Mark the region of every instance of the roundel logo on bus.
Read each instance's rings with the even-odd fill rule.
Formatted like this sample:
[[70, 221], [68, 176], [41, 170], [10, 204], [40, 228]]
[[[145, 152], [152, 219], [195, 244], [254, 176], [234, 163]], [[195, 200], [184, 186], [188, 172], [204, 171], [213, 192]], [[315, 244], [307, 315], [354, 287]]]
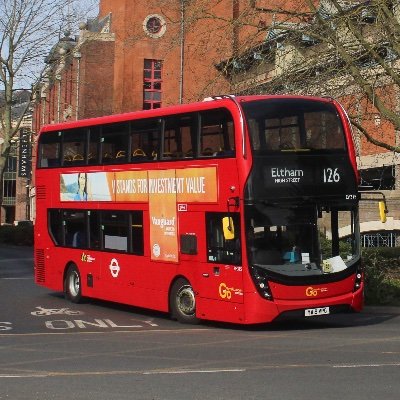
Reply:
[[307, 297], [315, 297], [324, 292], [326, 292], [329, 290], [326, 288], [314, 288], [311, 286], [306, 288], [305, 293]]
[[153, 253], [155, 257], [159, 257], [161, 253], [161, 250], [159, 244], [155, 243], [153, 246]]
[[113, 258], [111, 261], [109, 266], [111, 274], [113, 278], [117, 278], [119, 274], [120, 270], [120, 267], [117, 259]]

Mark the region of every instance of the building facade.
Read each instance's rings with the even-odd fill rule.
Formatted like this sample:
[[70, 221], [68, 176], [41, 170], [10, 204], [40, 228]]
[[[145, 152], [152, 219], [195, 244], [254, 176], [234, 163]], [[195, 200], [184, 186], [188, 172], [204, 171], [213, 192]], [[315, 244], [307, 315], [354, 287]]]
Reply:
[[[233, 33], [228, 30], [224, 23], [215, 18], [212, 35], [218, 31], [220, 37], [210, 37], [209, 21], [194, 18], [198, 4], [186, 1], [151, 1], [101, 0], [99, 4], [99, 17], [80, 26], [79, 36], [71, 37], [68, 31], [53, 48], [46, 59], [45, 77], [36, 94], [34, 128], [36, 132], [45, 124], [153, 108], [201, 100], [209, 95], [229, 92], [230, 84], [214, 66], [215, 62], [231, 56], [233, 49]], [[235, 9], [232, 1], [222, 2], [212, 10], [214, 14], [232, 19]]]
[[[332, 64], [322, 57], [326, 50], [311, 36], [302, 33], [299, 38], [292, 33], [300, 26], [308, 28], [317, 17], [330, 19], [331, 7], [329, 0], [320, 1], [315, 15], [311, 18], [298, 2], [275, 0], [272, 8], [270, 0], [226, 0], [215, 2], [208, 0], [99, 0], [99, 17], [81, 25], [79, 36], [72, 38], [68, 32], [51, 51], [46, 60], [46, 76], [37, 92], [34, 116], [34, 131], [38, 132], [44, 124], [161, 107], [201, 100], [209, 95], [255, 93], [300, 93], [325, 95], [321, 89], [328, 80], [322, 76], [319, 84], [296, 90], [293, 81], [303, 82], [311, 69], [316, 76], [324, 70], [324, 66]], [[362, 135], [357, 135], [356, 141], [363, 182], [374, 190], [383, 190], [388, 200], [388, 222], [385, 226], [379, 222], [375, 203], [363, 203], [361, 215], [363, 232], [392, 232], [400, 238], [400, 153], [385, 150], [366, 141]], [[379, 136], [395, 146], [400, 144], [400, 134], [389, 124], [371, 111], [374, 117], [365, 124]], [[336, 97], [365, 120], [369, 106], [350, 89], [346, 93]], [[400, 109], [400, 97], [395, 88], [382, 82], [377, 89], [392, 97], [394, 111]], [[321, 66], [307, 67], [308, 57], [315, 51], [321, 52]], [[363, 24], [363, 32], [370, 32], [368, 23], [374, 20], [367, 15], [358, 20]], [[361, 16], [363, 1], [338, 2], [354, 6]], [[296, 20], [279, 11], [283, 8], [296, 10]], [[349, 32], [339, 29], [336, 34], [345, 36]], [[392, 56], [386, 45], [384, 57]], [[331, 81], [337, 78], [332, 73]]]
[[[2, 192], [3, 194], [0, 213], [0, 224], [13, 224], [23, 220], [29, 220], [31, 216], [32, 197], [30, 193], [32, 170], [32, 110], [30, 106], [30, 92], [26, 91], [20, 91], [15, 94], [15, 103], [12, 108], [12, 123], [15, 127], [18, 120], [22, 117], [19, 129], [17, 133], [11, 140], [11, 145], [8, 157], [6, 161], [2, 182]], [[4, 140], [2, 133], [0, 128], [0, 151], [1, 153]]]

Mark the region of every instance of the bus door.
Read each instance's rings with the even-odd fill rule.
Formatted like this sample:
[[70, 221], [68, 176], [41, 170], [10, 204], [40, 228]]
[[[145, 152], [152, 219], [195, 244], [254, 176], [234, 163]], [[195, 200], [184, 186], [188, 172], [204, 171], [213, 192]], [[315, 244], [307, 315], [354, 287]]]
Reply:
[[206, 228], [207, 262], [200, 264], [200, 279], [199, 292], [201, 297], [234, 303], [243, 303], [243, 285], [241, 257], [240, 228], [240, 222], [239, 213], [215, 213], [211, 212], [206, 214]]
[[[102, 242], [103, 249], [101, 267], [101, 277], [102, 287], [105, 294], [104, 298], [114, 299], [114, 301], [126, 302], [130, 300], [132, 296], [132, 291], [136, 282], [134, 265], [137, 260], [136, 255], [143, 253], [142, 216], [141, 212], [116, 211], [108, 210], [101, 212], [101, 220], [100, 224], [96, 223], [96, 226], [100, 225], [99, 237]], [[140, 237], [137, 231], [141, 230]], [[98, 213], [92, 212], [93, 216]]]

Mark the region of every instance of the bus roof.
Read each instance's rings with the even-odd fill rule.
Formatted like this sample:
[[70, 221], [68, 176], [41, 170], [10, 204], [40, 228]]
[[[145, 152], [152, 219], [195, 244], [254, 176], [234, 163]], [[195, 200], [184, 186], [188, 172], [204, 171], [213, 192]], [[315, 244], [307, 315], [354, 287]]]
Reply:
[[245, 96], [223, 95], [219, 95], [206, 98], [202, 102], [198, 102], [186, 104], [169, 106], [151, 110], [142, 110], [124, 113], [79, 120], [45, 125], [41, 128], [41, 132], [55, 131], [64, 129], [68, 129], [119, 122], [123, 122], [132, 120], [167, 116], [182, 113], [187, 113], [225, 106], [232, 103], [232, 98], [239, 103], [262, 100], [285, 99], [306, 99], [323, 102], [333, 102], [333, 98], [323, 97], [293, 95], [253, 95]]

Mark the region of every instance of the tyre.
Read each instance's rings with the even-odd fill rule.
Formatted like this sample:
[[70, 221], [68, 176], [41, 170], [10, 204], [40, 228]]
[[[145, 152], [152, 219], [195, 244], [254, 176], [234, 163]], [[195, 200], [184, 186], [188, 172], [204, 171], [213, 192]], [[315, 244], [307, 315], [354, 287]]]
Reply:
[[65, 276], [64, 287], [65, 297], [69, 300], [74, 303], [78, 303], [82, 300], [81, 287], [81, 281], [80, 274], [78, 268], [74, 265], [70, 265]]
[[178, 320], [179, 322], [189, 324], [195, 324], [199, 323], [199, 319], [196, 316], [196, 300], [194, 291], [190, 284], [187, 280], [181, 278], [176, 281], [173, 285], [171, 289], [170, 296], [170, 308], [172, 317]]

